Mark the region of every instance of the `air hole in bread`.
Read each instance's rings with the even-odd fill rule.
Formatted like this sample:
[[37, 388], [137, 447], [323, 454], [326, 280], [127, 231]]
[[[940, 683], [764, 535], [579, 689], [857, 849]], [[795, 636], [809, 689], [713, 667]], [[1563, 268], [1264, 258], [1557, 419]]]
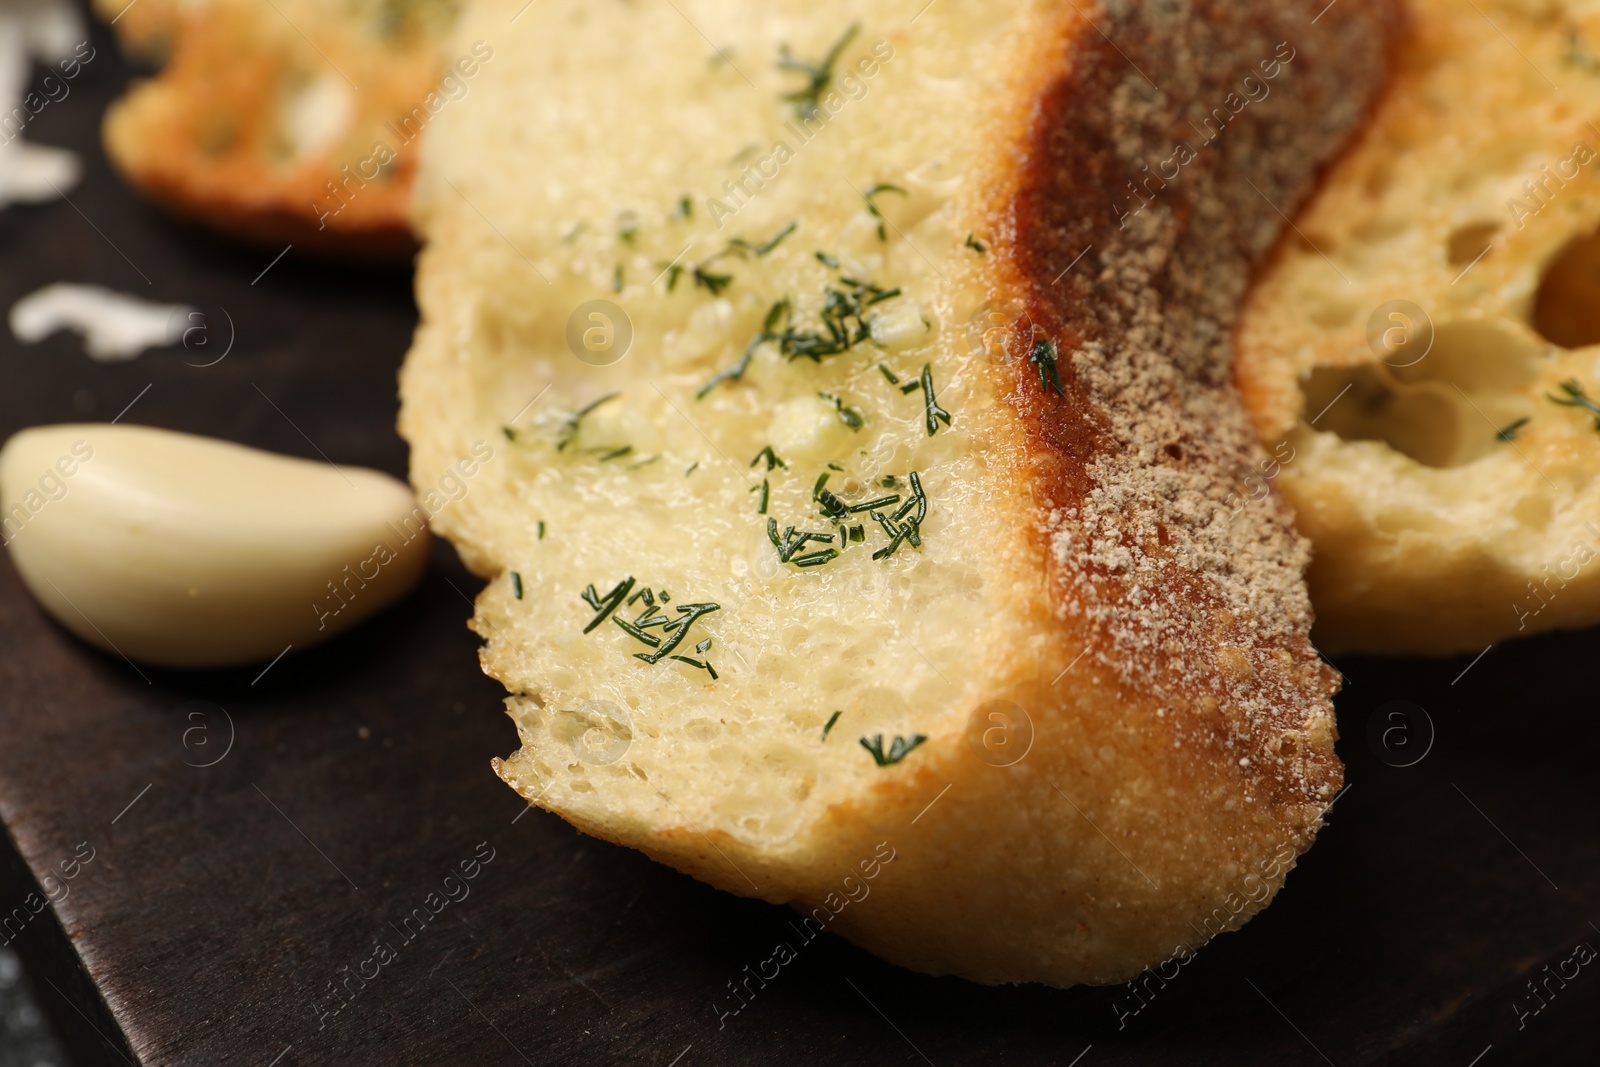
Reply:
[[1456, 322], [1439, 325], [1424, 356], [1404, 361], [1315, 368], [1304, 382], [1305, 418], [1316, 420], [1313, 428], [1355, 441], [1379, 441], [1424, 465], [1441, 469], [1463, 465], [1505, 446], [1497, 432], [1533, 412], [1534, 400], [1531, 390], [1539, 375], [1541, 355], [1532, 340], [1505, 327], [1483, 322]]
[[1461, 226], [1452, 231], [1447, 238], [1447, 261], [1452, 266], [1461, 266], [1472, 262], [1480, 257], [1489, 246], [1500, 227], [1498, 222], [1477, 222]]
[[1576, 238], [1567, 244], [1546, 269], [1534, 299], [1532, 325], [1546, 339], [1565, 348], [1577, 348], [1600, 343], [1600, 232]]

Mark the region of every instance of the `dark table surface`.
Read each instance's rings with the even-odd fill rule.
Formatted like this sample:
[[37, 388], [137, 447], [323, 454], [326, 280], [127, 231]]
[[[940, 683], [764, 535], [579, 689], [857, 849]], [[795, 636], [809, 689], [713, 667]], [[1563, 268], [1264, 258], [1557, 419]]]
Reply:
[[[444, 545], [415, 597], [337, 642], [260, 669], [195, 674], [149, 670], [91, 650], [51, 623], [0, 562], [0, 915], [49, 888], [54, 898], [15, 938], [34, 996], [0, 950], [0, 1065], [59, 1061], [34, 1013], [42, 1009], [78, 1064], [895, 1064], [1431, 1064], [1596, 1063], [1600, 967], [1588, 966], [1535, 1001], [1525, 983], [1600, 940], [1600, 740], [1593, 632], [1504, 644], [1477, 660], [1347, 660], [1338, 716], [1351, 787], [1277, 902], [1241, 932], [1217, 939], [1165, 986], [1152, 982], [1140, 1003], [1125, 989], [986, 988], [904, 972], [825, 935], [722, 1029], [711, 1004], [786, 931], [786, 910], [722, 894], [525, 807], [488, 769], [517, 743], [464, 624], [477, 584]], [[96, 144], [100, 112], [130, 76], [103, 30], [94, 30], [97, 53], [67, 100], [41, 114], [29, 136], [82, 151], [88, 172], [66, 202], [0, 211], [0, 309], [52, 280], [89, 282], [205, 310], [210, 336], [117, 365], [91, 362], [70, 334], [25, 347], [0, 331], [0, 435], [40, 423], [113, 418], [178, 429], [404, 474], [405, 448], [394, 432], [395, 376], [415, 320], [408, 276], [317, 265], [291, 250], [261, 276], [276, 252], [237, 249], [169, 223], [115, 180]], [[1426, 709], [1437, 734], [1420, 763], [1391, 767], [1368, 738], [1372, 717], [1402, 698]], [[464, 859], [491, 854], [463, 899], [450, 903], [410, 941], [389, 934]], [[350, 977], [381, 936], [402, 947], [373, 979]], [[1424, 747], [1414, 712], [1411, 753]]]

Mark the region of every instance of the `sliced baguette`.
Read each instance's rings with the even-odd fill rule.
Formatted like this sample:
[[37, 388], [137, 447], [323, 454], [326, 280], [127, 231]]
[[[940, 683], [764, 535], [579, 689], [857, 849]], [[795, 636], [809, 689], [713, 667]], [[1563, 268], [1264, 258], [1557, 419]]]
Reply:
[[1340, 162], [1298, 223], [1300, 232], [1257, 286], [1239, 329], [1238, 379], [1262, 441], [1284, 461], [1277, 480], [1316, 550], [1309, 574], [1320, 645], [1331, 652], [1476, 653], [1503, 638], [1600, 623], [1600, 423], [1566, 391], [1569, 381], [1600, 401], [1600, 125], [1600, 10], [1588, 4], [1415, 0], [1415, 37], [1403, 51], [1394, 88], [1352, 152]]
[[[456, 18], [456, 0], [429, 0], [403, 5], [373, 0], [209, 0], [195, 5], [155, 4], [120, 35], [131, 52], [166, 58], [160, 74], [139, 83], [107, 111], [102, 134], [110, 160], [130, 183], [172, 213], [230, 236], [276, 250], [291, 242], [302, 250], [348, 258], [408, 263], [417, 247], [406, 217], [417, 137], [449, 98], [467, 95], [471, 86], [443, 52], [442, 39]], [[477, 60], [469, 52], [464, 58], [476, 72]]]
[[[1212, 7], [1009, 2], [739, 4], [649, 0], [625, 7], [488, 0], [466, 16], [461, 39], [487, 38], [505, 56], [430, 134], [417, 184], [421, 324], [400, 380], [417, 490], [463, 483], [433, 524], [490, 583], [476, 603], [484, 669], [505, 683], [523, 748], [495, 768], [528, 801], [729, 891], [799, 907], [808, 936], [825, 927], [907, 967], [988, 982], [1111, 982], [1244, 922], [1275, 893], [1339, 789], [1329, 670], [1307, 642], [1306, 547], [1275, 500], [1227, 520], [1225, 501], [1264, 459], [1229, 381], [1229, 329], [1250, 274], [1293, 208], [1379, 87], [1397, 17], [1386, 3], [1345, 0], [1313, 24], [1314, 6], [1261, 2]], [[1228, 128], [1138, 213], [1132, 190], [1216, 106]], [[828, 288], [835, 310], [895, 290], [862, 311], [870, 337], [817, 360]], [[805, 65], [833, 73], [808, 126]], [[498, 450], [465, 484], [452, 471], [483, 440]], [[892, 494], [893, 502], [836, 523], [826, 514]], [[840, 549], [839, 530], [860, 523], [865, 537]]]

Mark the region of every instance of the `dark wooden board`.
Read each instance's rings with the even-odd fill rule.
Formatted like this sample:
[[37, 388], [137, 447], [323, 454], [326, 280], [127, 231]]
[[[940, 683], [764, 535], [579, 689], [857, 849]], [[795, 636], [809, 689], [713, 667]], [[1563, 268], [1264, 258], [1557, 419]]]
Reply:
[[[1124, 1065], [1594, 1063], [1600, 974], [1588, 966], [1519, 1030], [1514, 1004], [1532, 1005], [1523, 982], [1585, 940], [1600, 946], [1600, 787], [1594, 632], [1497, 646], [1461, 676], [1470, 659], [1349, 661], [1338, 713], [1351, 786], [1277, 903], [1241, 932], [1217, 939], [1119, 1028], [1119, 1014], [1137, 1003], [1126, 989], [985, 988], [903, 972], [825, 934], [722, 1028], [712, 1004], [791, 932], [784, 909], [727, 896], [526, 808], [490, 774], [488, 759], [516, 746], [496, 685], [479, 673], [466, 620], [477, 586], [442, 545], [416, 597], [335, 643], [261, 669], [199, 674], [150, 671], [89, 650], [43, 616], [4, 562], [0, 577], [0, 918], [50, 884], [60, 901], [31, 919], [16, 940], [45, 1007], [82, 1064], [751, 1064]], [[0, 212], [0, 308], [50, 280], [91, 281], [230, 314], [238, 335], [225, 361], [197, 369], [220, 349], [155, 351], [127, 364], [93, 364], [66, 335], [26, 349], [0, 333], [0, 434], [45, 422], [110, 418], [137, 396], [125, 420], [221, 436], [280, 451], [403, 472], [405, 449], [394, 433], [394, 377], [415, 319], [407, 277], [316, 266], [292, 251], [254, 283], [275, 253], [238, 250], [170, 225], [114, 180], [95, 144], [99, 112], [129, 76], [103, 31], [94, 33], [98, 54], [66, 102], [46, 109], [31, 136], [84, 152], [89, 174], [67, 202]], [[1366, 737], [1376, 707], [1402, 697], [1426, 707], [1438, 731], [1431, 752], [1409, 769], [1380, 763]], [[481, 846], [494, 857], [410, 942], [396, 926]], [[334, 1015], [331, 988], [370, 956], [378, 937], [399, 951]], [[76, 877], [42, 884], [66, 860]], [[85, 841], [93, 861], [69, 865]]]

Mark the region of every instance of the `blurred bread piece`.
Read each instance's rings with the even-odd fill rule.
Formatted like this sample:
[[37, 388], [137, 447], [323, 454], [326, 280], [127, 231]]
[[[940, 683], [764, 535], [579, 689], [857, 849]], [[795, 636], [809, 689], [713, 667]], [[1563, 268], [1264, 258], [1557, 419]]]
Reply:
[[[802, 940], [826, 928], [908, 968], [990, 982], [1116, 982], [1242, 924], [1276, 893], [1339, 790], [1330, 670], [1307, 642], [1306, 547], [1275, 500], [1226, 521], [1226, 501], [1265, 460], [1229, 380], [1231, 326], [1251, 273], [1284, 225], [1262, 198], [1292, 211], [1380, 87], [1398, 18], [1388, 3], [1348, 0], [1327, 8], [1258, 0], [1225, 5], [943, 0], [938, 4], [649, 0], [627, 5], [550, 0], [489, 0], [468, 12], [457, 41], [491, 37], [501, 57], [430, 131], [418, 180], [420, 326], [402, 374], [402, 427], [418, 492], [443, 484], [478, 442], [497, 450], [432, 524], [489, 583], [476, 602], [484, 670], [505, 683], [522, 746], [496, 769], [529, 802], [731, 892], [794, 904]], [[1194, 131], [1216, 108], [1226, 129], [1207, 146]]]
[[[174, 214], [234, 238], [277, 250], [290, 243], [304, 250], [347, 259], [408, 262], [416, 247], [406, 217], [417, 140], [444, 102], [467, 93], [470, 82], [452, 68], [441, 41], [457, 17], [457, 0], [202, 0], [192, 3], [142, 0], [116, 22], [122, 42], [136, 54], [160, 57], [164, 66], [107, 110], [103, 140], [116, 169], [141, 192]], [[100, 14], [115, 17], [116, 0], [101, 0]]]
[[1600, 400], [1600, 8], [1589, 4], [1412, 0], [1414, 34], [1401, 51], [1396, 84], [1353, 151], [1337, 164], [1254, 292], [1239, 329], [1237, 379], [1263, 444], [1285, 461], [1276, 479], [1315, 549], [1309, 579], [1318, 620], [1314, 637], [1327, 652], [1473, 653], [1509, 637], [1600, 623], [1600, 431], [1585, 402]]

